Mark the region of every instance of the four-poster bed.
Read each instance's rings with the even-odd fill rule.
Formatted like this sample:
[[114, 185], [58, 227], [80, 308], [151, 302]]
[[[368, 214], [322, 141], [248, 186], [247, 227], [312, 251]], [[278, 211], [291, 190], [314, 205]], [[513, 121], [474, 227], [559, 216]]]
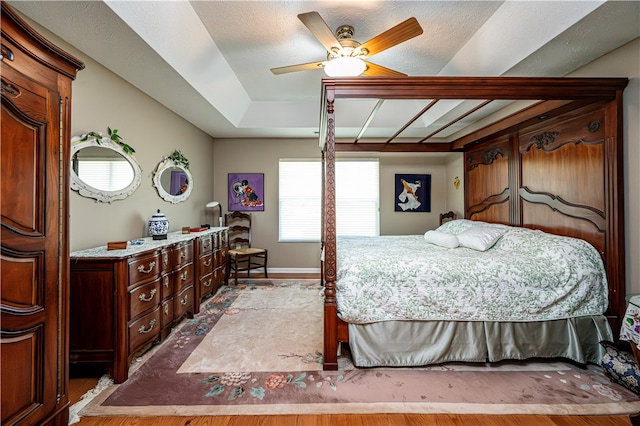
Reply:
[[[347, 342], [364, 328], [370, 346], [395, 358], [394, 347], [376, 346], [375, 340], [389, 324], [385, 321], [373, 321], [368, 324], [348, 324], [341, 319], [340, 300], [347, 292], [341, 293], [339, 274], [340, 262], [346, 264], [346, 253], [339, 252], [336, 232], [335, 177], [335, 156], [337, 151], [382, 152], [462, 152], [464, 156], [465, 219], [507, 225], [516, 229], [529, 228], [551, 234], [585, 240], [599, 253], [606, 274], [604, 278], [606, 311], [599, 315], [581, 314], [563, 319], [549, 331], [550, 321], [487, 321], [478, 330], [474, 321], [452, 317], [447, 321], [406, 321], [412, 329], [402, 332], [392, 328], [391, 335], [405, 334], [405, 339], [421, 340], [427, 348], [440, 346], [437, 356], [428, 355], [417, 362], [472, 360], [463, 349], [460, 356], [445, 353], [450, 342], [468, 339], [468, 345], [492, 345], [497, 341], [504, 349], [497, 357], [487, 356], [489, 361], [510, 358], [565, 356], [580, 362], [593, 361], [599, 353], [597, 339], [618, 330], [625, 307], [622, 144], [622, 93], [628, 80], [623, 78], [424, 77], [324, 79], [322, 85], [320, 143], [323, 155], [322, 278], [325, 288], [324, 327], [324, 370], [337, 369], [338, 343]], [[336, 101], [342, 99], [379, 100], [371, 115], [377, 111], [381, 100], [423, 100], [426, 106], [387, 140], [363, 141], [362, 135], [372, 116], [363, 125], [363, 129], [354, 141], [336, 142], [336, 116], [346, 112], [336, 110]], [[466, 111], [456, 110], [454, 118], [437, 123], [436, 129], [425, 129], [425, 136], [414, 140], [398, 137], [435, 105], [445, 100], [475, 101]], [[498, 102], [514, 102], [501, 113], [485, 114], [482, 126], [459, 136], [452, 134], [436, 142], [435, 138]], [[519, 344], [533, 332], [538, 336], [533, 349], [520, 349]], [[483, 356], [488, 348], [482, 347], [473, 356]], [[513, 107], [529, 101], [519, 109]]]

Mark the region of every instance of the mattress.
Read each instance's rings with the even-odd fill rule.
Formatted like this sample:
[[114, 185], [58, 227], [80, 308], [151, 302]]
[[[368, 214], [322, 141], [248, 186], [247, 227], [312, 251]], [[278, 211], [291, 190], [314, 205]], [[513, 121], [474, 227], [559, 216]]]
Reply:
[[[411, 320], [502, 321], [516, 322], [553, 320], [604, 314], [608, 304], [608, 287], [603, 262], [595, 248], [583, 240], [554, 235], [531, 229], [493, 225], [503, 227], [505, 232], [492, 247], [484, 251], [464, 247], [448, 248], [426, 242], [423, 235], [364, 237], [339, 237], [337, 243], [337, 262], [336, 299], [339, 317], [348, 323], [364, 324], [382, 321]], [[457, 235], [472, 227], [492, 225], [466, 220], [457, 220], [445, 224], [436, 231]]]

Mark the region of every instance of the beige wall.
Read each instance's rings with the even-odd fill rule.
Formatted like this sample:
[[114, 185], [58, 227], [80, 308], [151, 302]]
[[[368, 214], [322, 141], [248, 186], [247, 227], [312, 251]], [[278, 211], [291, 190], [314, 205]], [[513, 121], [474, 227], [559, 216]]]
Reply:
[[[134, 155], [142, 167], [142, 183], [130, 197], [107, 204], [95, 202], [72, 191], [70, 197], [70, 247], [71, 251], [102, 245], [109, 241], [127, 240], [147, 235], [147, 221], [158, 208], [165, 213], [170, 222], [170, 231], [178, 231], [184, 226], [197, 226], [205, 221], [205, 204], [213, 198], [212, 183], [213, 139], [152, 99], [99, 64], [83, 55], [72, 52], [86, 63], [86, 69], [80, 72], [73, 86], [71, 134], [75, 136], [90, 131], [101, 131], [105, 133], [107, 127], [115, 128], [136, 151]], [[177, 148], [190, 160], [190, 171], [193, 178], [193, 192], [185, 202], [176, 205], [161, 199], [152, 184], [153, 172], [159, 163]]]
[[639, 217], [640, 213], [640, 37], [616, 50], [596, 60], [569, 76], [574, 77], [628, 77], [630, 81], [623, 94], [624, 100], [623, 108], [624, 114], [623, 145], [624, 167], [625, 207], [625, 252], [626, 288], [627, 294], [640, 293], [640, 222]]
[[[227, 173], [264, 173], [265, 186], [264, 197], [264, 212], [253, 212], [253, 246], [269, 249], [269, 269], [275, 272], [298, 271], [319, 271], [319, 243], [278, 243], [278, 163], [280, 159], [320, 159], [320, 150], [316, 139], [289, 139], [283, 140], [261, 139], [257, 140], [245, 139], [216, 139], [214, 146], [215, 160], [214, 167], [214, 189], [215, 199], [221, 202], [225, 213], [228, 211], [227, 190]], [[380, 166], [380, 231], [381, 235], [423, 233], [438, 226], [439, 212], [444, 212], [447, 205], [447, 192], [445, 187], [447, 178], [446, 156], [440, 154], [408, 155], [384, 155], [372, 154], [360, 154], [360, 158], [379, 158]], [[399, 213], [394, 211], [394, 178], [396, 173], [432, 174], [432, 213]], [[337, 158], [354, 156], [338, 153]]]
[[[103, 245], [110, 241], [128, 240], [147, 235], [147, 221], [158, 208], [167, 215], [170, 222], [170, 231], [178, 231], [184, 226], [197, 226], [205, 221], [205, 204], [213, 199], [213, 139], [101, 65], [67, 44], [39, 25], [29, 21], [33, 27], [52, 42], [84, 62], [87, 68], [79, 72], [72, 88], [71, 136], [75, 136], [92, 131], [107, 133], [107, 127], [118, 130], [124, 141], [135, 149], [135, 156], [142, 169], [142, 182], [135, 192], [128, 198], [107, 203], [100, 203], [71, 191], [70, 198], [70, 233], [69, 238], [71, 251]], [[152, 183], [153, 172], [158, 163], [178, 148], [189, 160], [194, 183], [193, 191], [188, 200], [179, 204], [172, 204], [160, 198]]]
[[[462, 154], [453, 157], [447, 164], [447, 180], [446, 184], [447, 192], [447, 204], [446, 211], [453, 211], [458, 215], [458, 219], [464, 217], [464, 158]], [[456, 189], [453, 183], [456, 178], [460, 180], [460, 186]]]

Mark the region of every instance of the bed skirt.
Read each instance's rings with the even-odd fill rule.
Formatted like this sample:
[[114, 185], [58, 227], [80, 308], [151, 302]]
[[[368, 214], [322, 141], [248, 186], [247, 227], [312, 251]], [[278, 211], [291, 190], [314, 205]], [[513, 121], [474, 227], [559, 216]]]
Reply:
[[561, 320], [530, 322], [501, 322], [423, 321], [388, 321], [366, 324], [349, 324], [349, 344], [354, 364], [359, 367], [402, 366], [418, 366], [448, 362], [493, 362], [510, 359], [545, 358], [566, 358], [582, 364], [591, 363], [599, 364], [604, 354], [600, 341], [613, 339], [613, 333], [605, 316], [588, 316]]

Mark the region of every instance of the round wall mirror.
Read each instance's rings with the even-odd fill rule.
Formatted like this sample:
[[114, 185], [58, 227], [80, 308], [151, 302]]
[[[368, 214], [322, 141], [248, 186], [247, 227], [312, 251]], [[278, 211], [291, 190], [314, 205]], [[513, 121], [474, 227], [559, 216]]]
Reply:
[[175, 204], [185, 201], [191, 193], [193, 188], [193, 183], [192, 176], [188, 169], [181, 165], [175, 164], [173, 160], [166, 158], [159, 164], [154, 173], [153, 180], [153, 184], [161, 198], [167, 201]]
[[109, 203], [115, 200], [123, 199], [132, 194], [141, 183], [141, 168], [134, 157], [124, 151], [121, 146], [107, 137], [102, 137], [99, 142], [94, 138], [83, 141], [78, 137], [74, 137], [71, 142], [71, 162], [70, 187], [84, 197], [95, 199], [96, 201]]

